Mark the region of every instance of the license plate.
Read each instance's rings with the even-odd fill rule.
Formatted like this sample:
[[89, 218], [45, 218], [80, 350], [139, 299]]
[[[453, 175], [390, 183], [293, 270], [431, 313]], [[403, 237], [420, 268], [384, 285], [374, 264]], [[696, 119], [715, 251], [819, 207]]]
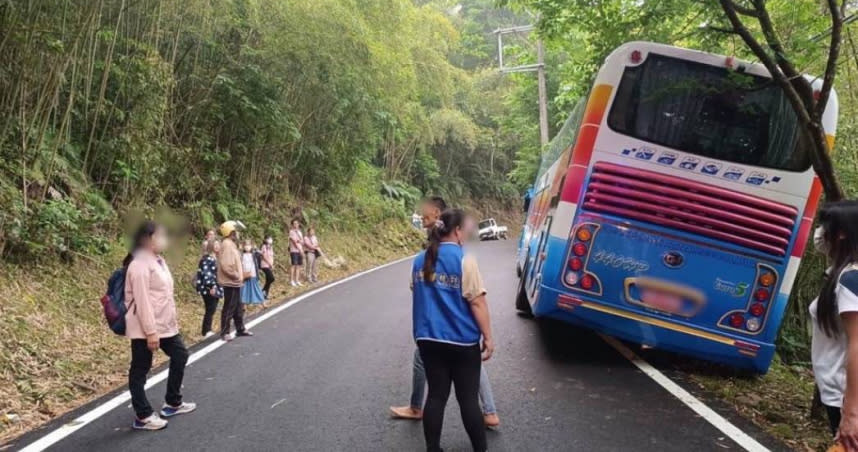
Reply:
[[644, 289], [641, 293], [641, 300], [643, 303], [656, 309], [672, 313], [679, 313], [682, 308], [682, 298], [678, 295], [663, 291], [650, 289]]

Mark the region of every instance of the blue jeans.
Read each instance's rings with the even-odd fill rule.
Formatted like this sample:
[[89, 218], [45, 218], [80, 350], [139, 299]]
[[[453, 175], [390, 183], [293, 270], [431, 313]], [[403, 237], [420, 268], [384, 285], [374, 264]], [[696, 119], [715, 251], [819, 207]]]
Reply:
[[[413, 364], [412, 390], [410, 406], [415, 409], [422, 410], [424, 405], [426, 384], [426, 375], [422, 359], [418, 349], [415, 349]], [[496, 414], [496, 408], [488, 376], [484, 366], [481, 366], [479, 389], [479, 397], [484, 414]]]

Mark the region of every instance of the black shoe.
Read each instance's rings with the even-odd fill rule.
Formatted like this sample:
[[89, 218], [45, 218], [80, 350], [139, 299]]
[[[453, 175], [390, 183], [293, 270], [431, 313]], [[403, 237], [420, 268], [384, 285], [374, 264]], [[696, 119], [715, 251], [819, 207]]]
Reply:
[[238, 337], [249, 337], [254, 336], [254, 333], [246, 330], [245, 331], [237, 332], [236, 335]]

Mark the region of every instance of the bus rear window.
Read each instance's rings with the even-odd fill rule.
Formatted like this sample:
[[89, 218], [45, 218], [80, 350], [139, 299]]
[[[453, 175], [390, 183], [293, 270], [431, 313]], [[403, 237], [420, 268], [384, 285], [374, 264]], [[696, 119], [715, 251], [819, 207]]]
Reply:
[[660, 145], [710, 158], [751, 165], [793, 171], [805, 171], [810, 165], [807, 149], [799, 138], [795, 114], [779, 87], [769, 79], [685, 60], [650, 54], [644, 63], [638, 66], [626, 68], [608, 118], [609, 126], [616, 132]]

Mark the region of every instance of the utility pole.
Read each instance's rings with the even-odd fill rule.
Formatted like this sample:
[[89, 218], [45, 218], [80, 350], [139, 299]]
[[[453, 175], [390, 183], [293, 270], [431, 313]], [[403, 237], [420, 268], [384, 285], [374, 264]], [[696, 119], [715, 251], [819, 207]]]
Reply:
[[499, 68], [502, 73], [523, 72], [537, 72], [538, 80], [539, 125], [540, 129], [540, 143], [543, 147], [547, 145], [549, 141], [547, 94], [544, 57], [544, 46], [541, 39], [537, 41], [537, 63], [533, 64], [510, 67], [505, 66], [504, 62], [503, 41], [503, 36], [510, 34], [517, 34], [530, 32], [534, 29], [534, 25], [519, 26], [495, 30], [497, 38]]

